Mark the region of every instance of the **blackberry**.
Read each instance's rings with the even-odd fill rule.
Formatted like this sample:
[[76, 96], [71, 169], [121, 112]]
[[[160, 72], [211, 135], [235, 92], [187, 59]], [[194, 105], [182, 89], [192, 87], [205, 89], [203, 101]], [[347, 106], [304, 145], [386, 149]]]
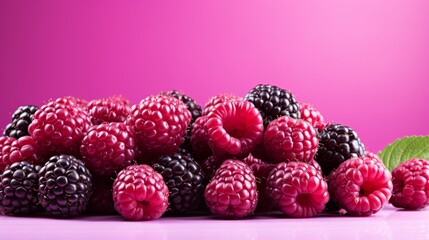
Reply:
[[38, 183], [38, 179], [36, 169], [33, 165], [26, 161], [14, 163], [6, 168], [4, 172], [1, 174], [0, 191], [0, 213], [7, 215], [28, 215], [35, 211], [36, 211]]
[[73, 156], [69, 155], [58, 155], [50, 158], [39, 171], [39, 191], [38, 198], [41, 205], [49, 216], [56, 217], [75, 217], [82, 213], [85, 209], [89, 200], [92, 191], [91, 174], [82, 161], [77, 159]]
[[255, 106], [260, 112], [264, 121], [264, 126], [266, 127], [273, 120], [281, 116], [288, 116], [296, 119], [300, 119], [300, 106], [291, 92], [288, 91], [279, 87], [267, 84], [259, 84], [248, 92], [244, 98], [246, 100], [252, 102]]
[[190, 154], [182, 150], [178, 151], [172, 155], [161, 157], [158, 161], [152, 165], [153, 169], [162, 175], [166, 183], [170, 193], [169, 198], [170, 210], [172, 214], [179, 214], [188, 213], [196, 208], [203, 197], [204, 191], [204, 177], [200, 167]]
[[38, 109], [38, 107], [37, 106], [29, 105], [25, 105], [27, 106], [22, 106], [17, 109], [12, 116], [12, 122], [7, 125], [4, 131], [4, 136], [14, 137], [12, 138], [18, 139], [23, 136], [29, 136], [28, 127], [32, 121], [34, 115]]
[[351, 158], [355, 158], [360, 157], [365, 155], [365, 148], [363, 144], [359, 138], [356, 132], [351, 128], [347, 126], [339, 124], [329, 124], [320, 134], [319, 146], [317, 154], [315, 159], [320, 165], [325, 176], [328, 176], [331, 171], [337, 168], [343, 162]]

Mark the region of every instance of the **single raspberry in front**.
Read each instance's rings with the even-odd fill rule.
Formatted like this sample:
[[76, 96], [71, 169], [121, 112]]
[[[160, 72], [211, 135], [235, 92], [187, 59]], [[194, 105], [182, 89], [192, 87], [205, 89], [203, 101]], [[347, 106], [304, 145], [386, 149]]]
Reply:
[[244, 158], [262, 141], [264, 128], [261, 115], [251, 102], [243, 101], [238, 101], [236, 102], [228, 102], [217, 105], [207, 117], [207, 121], [205, 125], [209, 138], [209, 144], [213, 151], [214, 155], [225, 157], [225, 156], [232, 157]]
[[420, 159], [414, 158], [401, 163], [392, 171], [393, 190], [392, 195], [390, 201], [395, 207], [402, 208], [410, 210], [422, 209], [429, 205], [429, 161], [424, 159]]
[[80, 149], [83, 159], [89, 169], [96, 174], [106, 176], [112, 175], [115, 171], [119, 171], [133, 163], [138, 152], [133, 133], [127, 125], [123, 123], [102, 123], [102, 124], [91, 127], [88, 131], [83, 139]]
[[300, 119], [296, 119], [286, 116], [282, 116], [272, 121], [267, 128], [264, 135], [264, 144], [265, 150], [268, 155], [270, 161], [274, 163], [294, 161], [309, 162], [313, 160], [317, 151], [318, 143], [317, 135], [315, 129], [307, 122]]
[[270, 173], [267, 180], [267, 192], [269, 195], [280, 208], [282, 212], [291, 217], [301, 218], [306, 217], [311, 217], [323, 211], [324, 208], [329, 199], [328, 186], [321, 173], [308, 163], [300, 162], [282, 162], [275, 167]]
[[151, 96], [144, 99], [138, 104], [133, 106], [131, 110], [131, 114], [127, 120], [127, 125], [130, 125], [135, 134], [137, 145], [144, 155], [145, 154], [158, 157], [172, 154], [178, 150], [180, 145], [183, 143], [187, 128], [191, 120], [191, 114], [182, 101], [170, 96], [156, 95], [158, 96]]
[[257, 206], [258, 196], [255, 177], [253, 174], [251, 169], [243, 162], [239, 160], [226, 160], [219, 168], [216, 172], [214, 177], [207, 186], [205, 190], [205, 195], [206, 203], [212, 214], [223, 217], [230, 218], [241, 218], [246, 217], [252, 214]]
[[329, 189], [331, 197], [334, 201], [350, 215], [361, 216], [368, 216], [376, 213], [382, 209], [387, 204], [392, 193], [392, 176], [388, 169], [380, 162], [370, 157], [363, 156], [363, 157], [350, 159], [342, 163], [329, 178]]
[[142, 220], [150, 220], [160, 218], [167, 209], [169, 192], [168, 188], [164, 181], [162, 176], [147, 165], [131, 165], [121, 171], [115, 180], [113, 186], [113, 197], [115, 210], [126, 219], [135, 221]]

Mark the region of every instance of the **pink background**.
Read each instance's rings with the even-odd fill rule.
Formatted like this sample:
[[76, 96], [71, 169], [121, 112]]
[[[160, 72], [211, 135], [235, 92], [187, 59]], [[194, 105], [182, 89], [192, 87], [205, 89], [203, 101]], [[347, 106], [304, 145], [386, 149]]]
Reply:
[[301, 102], [310, 102], [322, 112], [326, 119], [346, 124], [357, 130], [369, 150], [378, 151], [398, 137], [429, 134], [429, 109], [427, 95], [429, 88], [429, 1], [295, 1], [182, 1], [0, 1], [0, 125], [5, 126], [14, 110], [21, 104], [41, 104], [50, 98], [71, 95], [91, 99], [122, 93], [134, 102], [163, 90], [176, 89], [183, 90], [202, 104], [210, 97], [218, 93], [234, 93], [243, 95], [257, 83], [270, 83], [291, 90]]

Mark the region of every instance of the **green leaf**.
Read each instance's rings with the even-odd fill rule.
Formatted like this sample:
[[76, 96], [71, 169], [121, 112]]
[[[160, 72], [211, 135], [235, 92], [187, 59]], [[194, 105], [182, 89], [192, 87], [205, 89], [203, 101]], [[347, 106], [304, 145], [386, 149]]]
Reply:
[[429, 136], [413, 136], [411, 137], [406, 137], [398, 139], [391, 144], [385, 147], [386, 148], [378, 153], [378, 154], [387, 168], [391, 171], [400, 163], [405, 161], [411, 158], [420, 158], [424, 159], [429, 160]]

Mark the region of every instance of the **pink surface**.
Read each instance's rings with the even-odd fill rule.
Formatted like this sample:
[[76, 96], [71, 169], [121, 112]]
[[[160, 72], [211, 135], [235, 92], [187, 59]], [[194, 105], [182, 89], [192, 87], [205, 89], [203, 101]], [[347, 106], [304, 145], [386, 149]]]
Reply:
[[212, 1], [42, 1], [0, 1], [0, 8], [0, 113], [0, 126], [6, 125], [12, 112], [21, 104], [40, 104], [49, 99], [71, 94], [90, 99], [121, 93], [136, 102], [147, 95], [170, 89], [181, 89], [203, 103], [213, 94], [230, 92], [243, 95], [258, 82], [271, 83], [292, 90], [300, 101], [313, 103], [324, 114], [326, 119], [350, 125], [359, 133], [369, 150], [378, 151], [398, 137], [429, 134], [429, 121], [427, 93], [429, 89], [429, 1], [331, 1], [232, 1], [228, 0]]
[[138, 239], [150, 240], [155, 239], [187, 239], [225, 239], [237, 240], [244, 239], [248, 240], [267, 239], [286, 239], [290, 240], [299, 239], [423, 239], [429, 239], [429, 210], [415, 211], [402, 211], [389, 206], [377, 214], [370, 217], [349, 217], [332, 215], [322, 216], [306, 219], [294, 219], [286, 218], [279, 214], [272, 216], [260, 216], [242, 220], [222, 220], [209, 217], [195, 217], [177, 218], [165, 217], [151, 222], [131, 222], [123, 220], [120, 216], [85, 217], [71, 220], [57, 220], [45, 218], [23, 218], [0, 216], [0, 230], [2, 234], [2, 239], [32, 239], [36, 240], [57, 239], [115, 239], [119, 240]]

